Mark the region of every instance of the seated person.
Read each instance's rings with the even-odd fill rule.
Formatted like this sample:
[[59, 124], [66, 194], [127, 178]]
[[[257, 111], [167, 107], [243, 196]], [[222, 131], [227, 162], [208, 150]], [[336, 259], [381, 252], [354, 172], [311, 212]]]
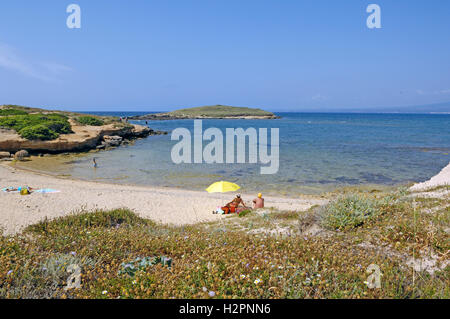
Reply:
[[222, 209], [225, 213], [225, 214], [232, 213], [236, 212], [241, 204], [244, 208], [248, 208], [242, 199], [240, 194], [237, 194], [235, 198], [230, 202], [225, 205]]
[[253, 208], [256, 209], [260, 208], [264, 208], [264, 198], [263, 198], [261, 193], [258, 193], [257, 198], [254, 199], [253, 202], [254, 203]]

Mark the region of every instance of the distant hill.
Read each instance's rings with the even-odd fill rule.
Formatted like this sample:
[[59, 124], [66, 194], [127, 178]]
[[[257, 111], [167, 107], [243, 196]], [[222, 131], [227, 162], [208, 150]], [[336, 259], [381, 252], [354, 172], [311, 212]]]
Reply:
[[[320, 109], [321, 112], [340, 112], [357, 113], [424, 113], [433, 114], [431, 113], [439, 114], [450, 114], [450, 102], [444, 102], [446, 103], [441, 103], [421, 105], [406, 106], [388, 107], [380, 107], [358, 108], [354, 108], [348, 109], [344, 108], [336, 109]], [[306, 111], [311, 111], [309, 110], [303, 110]]]
[[159, 120], [182, 119], [237, 119], [235, 118], [244, 119], [274, 119], [279, 117], [270, 112], [256, 108], [240, 107], [220, 105], [214, 105], [212, 106], [205, 106], [180, 109], [175, 111], [163, 113], [151, 114], [131, 117], [130, 119], [149, 120]]
[[390, 112], [413, 113], [450, 113], [450, 101], [445, 103], [430, 104], [424, 105], [409, 106], [403, 107], [391, 107], [383, 109], [378, 110], [384, 112]]

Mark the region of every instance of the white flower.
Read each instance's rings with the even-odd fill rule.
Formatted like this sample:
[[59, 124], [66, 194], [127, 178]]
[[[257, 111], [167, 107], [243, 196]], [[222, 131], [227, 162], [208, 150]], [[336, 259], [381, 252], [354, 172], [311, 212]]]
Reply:
[[214, 291], [209, 291], [209, 293], [208, 293], [210, 297], [214, 297], [216, 295]]
[[263, 281], [260, 279], [256, 279], [254, 282], [255, 285], [257, 285]]
[[207, 292], [207, 288], [206, 287], [202, 287], [203, 292]]
[[102, 292], [103, 295], [107, 294], [107, 291], [105, 290], [103, 291]]
[[240, 279], [244, 279], [247, 277], [243, 274], [241, 274], [240, 277]]

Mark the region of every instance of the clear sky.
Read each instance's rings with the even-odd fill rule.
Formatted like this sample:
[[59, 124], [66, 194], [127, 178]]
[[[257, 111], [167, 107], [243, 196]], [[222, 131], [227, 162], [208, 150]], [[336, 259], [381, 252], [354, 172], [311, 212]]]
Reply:
[[[387, 1], [335, 0], [157, 0], [110, 1], [98, 0], [16, 0], [0, 2], [0, 104], [16, 104], [74, 110], [111, 111], [118, 110], [143, 111], [170, 110], [182, 107], [216, 104], [260, 107], [274, 111], [383, 107], [450, 102], [450, 0], [391, 0]], [[71, 2], [81, 6], [81, 29], [68, 29], [66, 8]], [[381, 7], [381, 29], [368, 29], [366, 7], [374, 2]]]

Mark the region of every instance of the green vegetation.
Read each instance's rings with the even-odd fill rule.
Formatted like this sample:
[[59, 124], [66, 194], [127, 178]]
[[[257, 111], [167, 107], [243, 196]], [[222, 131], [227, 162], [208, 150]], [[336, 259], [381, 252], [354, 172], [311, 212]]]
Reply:
[[[450, 298], [449, 267], [441, 267], [450, 248], [446, 230], [450, 217], [448, 198], [440, 199], [413, 198], [401, 192], [393, 193], [359, 194], [335, 200], [324, 208], [327, 214], [335, 216], [331, 225], [344, 225], [344, 227], [332, 227], [328, 230], [321, 227], [322, 217], [321, 209], [316, 207], [306, 212], [281, 211], [266, 209], [227, 217], [216, 222], [180, 227], [162, 225], [143, 219], [126, 209], [107, 211], [83, 212], [51, 221], [46, 220], [28, 227], [23, 233], [12, 236], [0, 236], [0, 298], [212, 298], [327, 298]], [[432, 274], [425, 271], [415, 271], [406, 263], [409, 258], [429, 258], [430, 249], [437, 258], [436, 269]], [[64, 291], [69, 274], [66, 269], [71, 263], [81, 267], [81, 288]], [[380, 289], [369, 289], [365, 283], [369, 274], [365, 272], [371, 263], [378, 265], [382, 273]], [[314, 236], [306, 230], [314, 225], [323, 231]], [[424, 212], [433, 209], [433, 215]]]
[[16, 109], [5, 108], [7, 109], [0, 109], [0, 116], [18, 115], [25, 115], [29, 114], [25, 111]]
[[22, 137], [31, 140], [51, 140], [57, 138], [61, 134], [67, 134], [71, 133], [71, 126], [68, 120], [68, 117], [64, 115], [56, 113], [47, 114], [39, 113], [37, 114], [20, 115], [1, 117], [0, 120], [0, 127], [4, 127], [13, 129]]
[[380, 204], [378, 200], [365, 196], [357, 194], [354, 194], [341, 197], [320, 208], [319, 214], [322, 219], [322, 225], [327, 228], [334, 230], [337, 230], [357, 227], [361, 225], [367, 220], [375, 217], [383, 211], [380, 208]]
[[274, 114], [260, 109], [254, 108], [242, 107], [238, 107], [219, 105], [212, 106], [206, 106], [181, 109], [171, 112], [166, 114], [175, 116], [198, 117], [229, 117], [252, 116], [274, 116]]
[[99, 118], [91, 116], [81, 116], [77, 118], [77, 122], [83, 125], [94, 126], [101, 126], [105, 124], [103, 120]]

